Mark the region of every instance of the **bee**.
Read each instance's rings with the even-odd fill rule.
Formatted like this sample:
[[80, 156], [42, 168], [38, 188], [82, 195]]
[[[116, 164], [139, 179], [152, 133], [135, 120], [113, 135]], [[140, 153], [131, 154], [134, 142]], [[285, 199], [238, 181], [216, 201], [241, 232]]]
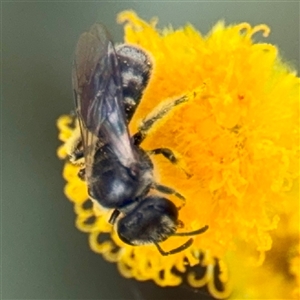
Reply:
[[175, 106], [187, 101], [187, 97], [182, 97], [164, 106], [154, 114], [144, 120], [138, 130], [132, 137], [129, 133], [128, 125], [138, 106], [151, 74], [152, 64], [147, 54], [141, 49], [132, 45], [124, 44], [115, 47], [104, 25], [96, 23], [86, 32], [81, 35], [76, 46], [72, 75], [76, 112], [80, 130], [72, 143], [70, 155], [73, 162], [84, 159], [84, 168], [79, 171], [79, 176], [87, 182], [88, 192], [91, 199], [105, 208], [113, 210], [109, 222], [114, 225], [120, 239], [125, 243], [133, 246], [147, 244], [154, 244], [163, 256], [177, 253], [191, 246], [193, 239], [191, 238], [182, 245], [169, 251], [164, 251], [159, 244], [172, 236], [192, 236], [205, 232], [209, 226], [190, 232], [177, 232], [177, 228], [181, 227], [182, 223], [178, 220], [179, 210], [174, 203], [166, 198], [150, 193], [150, 189], [166, 194], [172, 194], [185, 202], [184, 197], [174, 189], [158, 183], [154, 180], [153, 165], [149, 155], [161, 154], [172, 163], [176, 163], [177, 159], [171, 150], [167, 148], [160, 148], [149, 151], [143, 150], [140, 146], [152, 126]]

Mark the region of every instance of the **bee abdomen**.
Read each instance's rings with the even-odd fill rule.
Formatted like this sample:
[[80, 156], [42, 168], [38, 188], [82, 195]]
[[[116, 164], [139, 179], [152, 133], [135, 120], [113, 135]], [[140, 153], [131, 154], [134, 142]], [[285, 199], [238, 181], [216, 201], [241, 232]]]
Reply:
[[116, 52], [118, 59], [122, 82], [122, 87], [124, 102], [126, 118], [127, 122], [129, 123], [139, 103], [142, 96], [144, 90], [149, 80], [152, 67], [152, 65], [148, 56], [142, 49], [129, 45], [123, 45], [117, 46]]

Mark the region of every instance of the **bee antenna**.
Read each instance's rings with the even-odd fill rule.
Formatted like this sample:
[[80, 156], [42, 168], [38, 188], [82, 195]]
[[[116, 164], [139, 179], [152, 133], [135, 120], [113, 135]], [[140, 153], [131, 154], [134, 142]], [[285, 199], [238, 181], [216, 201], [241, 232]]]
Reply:
[[184, 250], [191, 246], [193, 242], [193, 239], [189, 239], [188, 241], [179, 247], [177, 248], [175, 248], [167, 252], [164, 251], [159, 245], [159, 244], [154, 242], [154, 244], [157, 248], [161, 255], [166, 256], [170, 255], [175, 254]]
[[[162, 256], [166, 256], [170, 255], [175, 254], [184, 250], [191, 246], [193, 242], [193, 240], [191, 237], [187, 242], [178, 247], [166, 252], [161, 248], [159, 244], [154, 242], [154, 246], [155, 245]], [[209, 226], [207, 225], [197, 230], [189, 232], [185, 232], [177, 233], [172, 234], [172, 236], [190, 236], [199, 234], [203, 233], [208, 230]]]
[[209, 226], [207, 225], [197, 230], [189, 232], [183, 232], [175, 233], [171, 236], [191, 236], [203, 233], [208, 230]]

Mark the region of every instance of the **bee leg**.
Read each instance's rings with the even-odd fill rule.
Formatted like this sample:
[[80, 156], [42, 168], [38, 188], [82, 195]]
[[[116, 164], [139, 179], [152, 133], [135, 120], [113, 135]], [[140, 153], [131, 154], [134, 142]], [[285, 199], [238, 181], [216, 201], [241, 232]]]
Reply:
[[[157, 154], [161, 154], [171, 162], [171, 163], [175, 165], [179, 162], [178, 158], [174, 155], [173, 151], [168, 148], [156, 148], [158, 149], [154, 149], [146, 152], [150, 155], [154, 154], [157, 155]], [[185, 170], [184, 168], [179, 165], [179, 168], [184, 172], [188, 179], [189, 178], [192, 176], [192, 175]]]
[[146, 137], [149, 131], [155, 123], [163, 117], [168, 113], [176, 106], [183, 103], [188, 101], [189, 98], [187, 96], [183, 96], [183, 97], [177, 99], [171, 102], [164, 105], [159, 109], [154, 109], [154, 111], [149, 114], [142, 122], [138, 129], [139, 129], [137, 133], [134, 134], [132, 138], [133, 138], [134, 145], [139, 146]]
[[154, 149], [146, 152], [150, 155], [155, 154], [155, 155], [160, 154], [161, 154], [166, 158], [173, 164], [175, 164], [179, 161], [178, 160], [175, 156], [172, 150], [171, 150], [167, 148], [156, 148], [158, 149]]
[[154, 183], [153, 182], [152, 188], [156, 189], [156, 190], [165, 194], [175, 195], [175, 196], [183, 201], [183, 205], [178, 208], [179, 209], [181, 209], [185, 204], [185, 197], [183, 196], [175, 190], [171, 188], [160, 184]]
[[73, 153], [70, 155], [69, 156], [70, 162], [74, 163], [75, 165], [76, 163], [79, 159], [80, 159], [84, 157], [84, 153], [83, 150], [77, 149], [75, 149]]
[[82, 147], [82, 140], [81, 136], [80, 129], [79, 127], [76, 127], [72, 135], [67, 141], [65, 145], [67, 153], [69, 157], [70, 162], [74, 164], [78, 164], [78, 161], [84, 157], [84, 155]]
[[82, 181], [83, 181], [87, 180], [85, 179], [86, 171], [85, 173], [85, 168], [81, 168], [83, 169], [80, 169], [77, 175]]
[[111, 215], [109, 221], [109, 223], [113, 225], [115, 222], [117, 218], [120, 214], [120, 211], [116, 209], [115, 209]]

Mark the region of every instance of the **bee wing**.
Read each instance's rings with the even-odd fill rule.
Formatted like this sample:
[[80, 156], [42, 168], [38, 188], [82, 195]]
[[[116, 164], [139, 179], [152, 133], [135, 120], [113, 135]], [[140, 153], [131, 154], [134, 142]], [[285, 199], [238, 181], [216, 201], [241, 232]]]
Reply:
[[95, 154], [100, 145], [107, 145], [123, 165], [129, 167], [134, 160], [134, 155], [126, 122], [123, 103], [122, 84], [117, 58], [113, 45], [105, 28], [100, 24], [94, 24], [88, 32], [83, 33], [80, 37], [76, 48], [73, 69], [73, 84], [75, 96], [76, 108], [81, 130], [83, 146], [85, 155], [86, 175], [90, 176]]

